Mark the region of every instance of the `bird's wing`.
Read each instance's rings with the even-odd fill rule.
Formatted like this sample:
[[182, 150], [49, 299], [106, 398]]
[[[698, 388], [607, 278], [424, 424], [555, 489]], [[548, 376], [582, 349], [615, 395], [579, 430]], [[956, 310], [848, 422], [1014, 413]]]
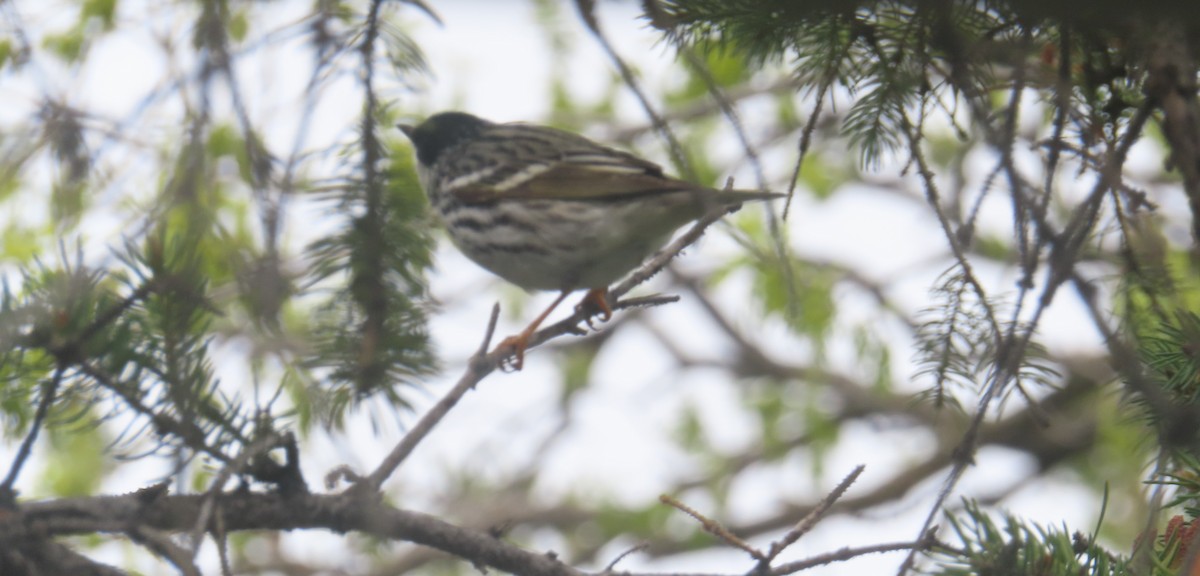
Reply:
[[695, 190], [697, 186], [664, 175], [660, 166], [625, 152], [603, 146], [578, 135], [549, 128], [517, 124], [493, 126], [460, 152], [464, 157], [503, 147], [503, 159], [485, 163], [490, 167], [474, 173], [449, 186], [453, 194], [465, 201], [487, 201], [501, 198], [599, 200], [686, 190]]

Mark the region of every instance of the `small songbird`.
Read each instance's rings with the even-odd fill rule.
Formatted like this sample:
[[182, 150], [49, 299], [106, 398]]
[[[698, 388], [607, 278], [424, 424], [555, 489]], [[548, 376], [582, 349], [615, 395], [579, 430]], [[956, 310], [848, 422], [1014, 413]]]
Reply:
[[611, 317], [606, 287], [631, 271], [666, 243], [677, 229], [715, 209], [734, 210], [744, 201], [765, 200], [782, 196], [774, 193], [714, 189], [666, 176], [658, 165], [566, 131], [525, 123], [497, 124], [463, 112], [442, 112], [415, 126], [399, 125], [415, 147], [418, 176], [430, 202], [443, 221], [454, 244], [475, 263], [527, 290], [559, 290], [560, 296], [522, 332], [500, 343], [513, 347], [513, 368], [520, 370], [528, 340], [546, 318], [573, 290], [589, 289], [580, 306], [589, 306], [606, 320]]

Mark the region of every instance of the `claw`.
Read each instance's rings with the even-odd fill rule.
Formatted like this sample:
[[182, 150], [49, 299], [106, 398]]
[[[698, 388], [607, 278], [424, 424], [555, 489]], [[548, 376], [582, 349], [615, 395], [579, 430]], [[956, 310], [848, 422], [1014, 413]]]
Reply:
[[555, 301], [524, 330], [520, 333], [506, 338], [498, 344], [495, 350], [500, 350], [511, 347], [512, 351], [511, 362], [506, 358], [501, 360], [500, 369], [506, 372], [519, 372], [523, 367], [524, 354], [529, 345], [529, 341], [538, 328], [555, 308], [562, 302], [570, 292], [564, 291], [557, 297]]
[[612, 315], [612, 310], [608, 303], [607, 287], [589, 290], [584, 297], [575, 307], [576, 313], [580, 313], [585, 314], [584, 320], [590, 330], [597, 330], [593, 322], [594, 317], [599, 316], [602, 321], [607, 321], [611, 319]]
[[[528, 347], [530, 340], [537, 329], [554, 309], [566, 298], [570, 291], [563, 291], [556, 300], [523, 331], [516, 335], [507, 337], [496, 346], [495, 350], [511, 350], [501, 361], [499, 368], [506, 372], [517, 372], [523, 368], [524, 354]], [[575, 307], [576, 312], [584, 314], [584, 321], [591, 330], [595, 331], [597, 327], [593, 322], [596, 316], [603, 321], [611, 320], [612, 310], [608, 302], [608, 295], [607, 288], [591, 289]]]
[[517, 372], [521, 370], [523, 366], [524, 353], [528, 345], [528, 336], [532, 334], [523, 332], [517, 335], [507, 337], [497, 345], [497, 349], [512, 348], [512, 356], [507, 356], [501, 360], [500, 369], [505, 372]]

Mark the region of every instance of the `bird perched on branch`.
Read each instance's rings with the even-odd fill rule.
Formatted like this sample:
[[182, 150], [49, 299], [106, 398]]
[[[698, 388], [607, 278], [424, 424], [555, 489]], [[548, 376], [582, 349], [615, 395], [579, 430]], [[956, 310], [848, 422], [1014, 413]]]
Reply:
[[520, 370], [529, 339], [550, 313], [574, 290], [588, 289], [581, 304], [607, 320], [612, 316], [606, 289], [663, 246], [678, 228], [714, 210], [732, 211], [747, 201], [772, 199], [782, 195], [768, 192], [718, 190], [666, 176], [658, 165], [566, 131], [525, 123], [497, 124], [463, 112], [442, 112], [415, 126], [399, 125], [415, 147], [419, 179], [431, 203], [443, 221], [454, 244], [475, 263], [527, 290], [560, 290], [558, 298], [523, 331], [500, 344], [513, 347], [513, 369]]

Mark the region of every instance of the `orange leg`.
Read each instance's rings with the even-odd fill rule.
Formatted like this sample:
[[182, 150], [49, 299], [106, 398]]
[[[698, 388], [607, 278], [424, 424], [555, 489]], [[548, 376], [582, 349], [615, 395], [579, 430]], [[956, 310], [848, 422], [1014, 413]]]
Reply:
[[599, 315], [604, 322], [612, 318], [612, 310], [607, 301], [608, 288], [604, 287], [589, 290], [581, 301], [575, 308], [577, 312], [588, 312], [587, 322], [591, 328], [591, 316]]
[[511, 346], [513, 349], [514, 359], [512, 365], [513, 371], [520, 371], [523, 366], [523, 359], [525, 350], [527, 349], [529, 340], [539, 327], [556, 307], [566, 298], [570, 291], [563, 291], [546, 310], [542, 313], [524, 330], [516, 335], [505, 338], [497, 347], [502, 348]]

